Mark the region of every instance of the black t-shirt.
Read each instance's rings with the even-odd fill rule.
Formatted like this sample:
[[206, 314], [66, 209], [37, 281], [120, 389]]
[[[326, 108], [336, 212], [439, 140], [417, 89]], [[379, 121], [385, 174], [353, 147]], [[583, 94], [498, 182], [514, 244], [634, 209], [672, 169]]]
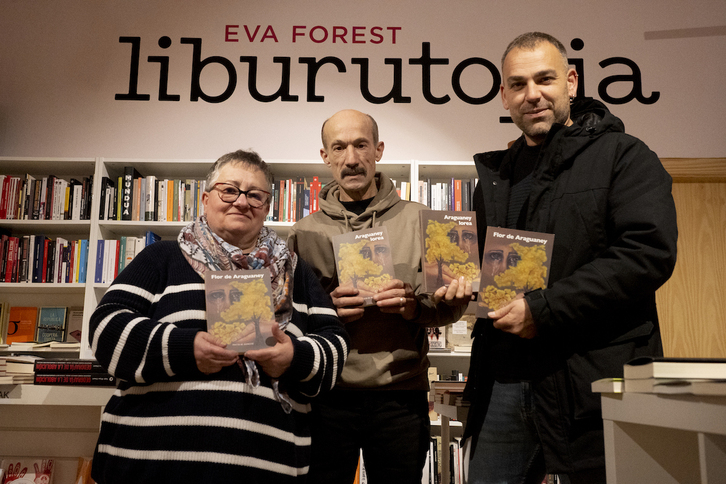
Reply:
[[541, 145], [531, 146], [525, 145], [518, 154], [517, 158], [513, 161], [511, 169], [510, 190], [510, 196], [508, 208], [507, 220], [506, 224], [508, 228], [523, 229], [528, 202], [529, 195], [533, 180], [532, 174], [536, 165], [539, 156]]
[[357, 200], [351, 201], [341, 201], [341, 203], [345, 208], [347, 210], [356, 214], [357, 215], [361, 215], [368, 207], [373, 199], [373, 197], [368, 199], [356, 201]]

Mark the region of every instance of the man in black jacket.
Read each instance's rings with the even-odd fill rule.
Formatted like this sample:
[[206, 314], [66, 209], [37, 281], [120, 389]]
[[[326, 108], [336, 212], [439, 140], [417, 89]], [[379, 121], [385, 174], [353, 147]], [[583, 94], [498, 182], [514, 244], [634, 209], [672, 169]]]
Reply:
[[517, 482], [540, 483], [545, 473], [560, 474], [564, 483], [605, 483], [603, 429], [599, 396], [591, 392], [589, 383], [600, 378], [622, 376], [624, 363], [637, 356], [663, 354], [655, 302], [655, 291], [669, 278], [675, 265], [677, 232], [675, 208], [671, 193], [671, 179], [656, 156], [643, 142], [624, 133], [623, 124], [601, 103], [591, 99], [573, 100], [577, 90], [577, 72], [569, 67], [565, 47], [552, 36], [536, 32], [522, 35], [512, 42], [502, 58], [502, 102], [523, 134], [508, 150], [477, 154], [474, 158], [479, 177], [474, 203], [481, 241], [488, 225], [555, 234], [548, 287], [526, 294], [477, 322], [467, 391], [473, 402], [464, 436], [471, 439], [470, 483]]

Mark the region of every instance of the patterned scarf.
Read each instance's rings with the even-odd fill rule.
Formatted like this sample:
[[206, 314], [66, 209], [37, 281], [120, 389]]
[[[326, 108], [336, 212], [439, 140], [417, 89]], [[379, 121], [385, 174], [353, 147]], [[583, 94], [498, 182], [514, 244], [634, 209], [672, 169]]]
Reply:
[[[275, 308], [275, 318], [281, 330], [285, 329], [292, 317], [292, 286], [293, 276], [297, 263], [297, 255], [290, 252], [285, 242], [272, 230], [266, 227], [261, 229], [254, 249], [246, 256], [241, 249], [226, 242], [213, 232], [208, 225], [206, 216], [202, 215], [196, 221], [189, 224], [180, 231], [178, 242], [183, 254], [194, 270], [203, 278], [206, 271], [231, 270], [242, 270], [267, 268], [270, 272], [273, 303]], [[245, 375], [247, 383], [256, 388], [260, 383], [258, 370], [255, 362], [242, 357], [239, 364]], [[285, 397], [278, 392], [278, 382], [274, 381], [273, 385], [275, 393], [284, 409], [290, 404]]]

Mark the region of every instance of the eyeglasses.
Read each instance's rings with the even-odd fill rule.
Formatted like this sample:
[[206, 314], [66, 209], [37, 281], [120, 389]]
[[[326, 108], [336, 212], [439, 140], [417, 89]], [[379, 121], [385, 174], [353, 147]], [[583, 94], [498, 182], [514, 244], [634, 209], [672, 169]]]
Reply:
[[240, 195], [244, 194], [249, 205], [254, 208], [259, 208], [266, 204], [271, 193], [260, 189], [241, 190], [233, 185], [223, 183], [219, 183], [214, 185], [213, 189], [217, 191], [221, 200], [226, 203], [232, 203], [236, 202]]

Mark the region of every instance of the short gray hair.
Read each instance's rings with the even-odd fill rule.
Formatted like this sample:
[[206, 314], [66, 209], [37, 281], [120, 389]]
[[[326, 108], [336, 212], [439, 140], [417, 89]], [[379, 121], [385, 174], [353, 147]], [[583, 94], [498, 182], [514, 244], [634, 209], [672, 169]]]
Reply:
[[274, 184], [274, 177], [267, 163], [254, 151], [237, 150], [237, 151], [225, 154], [216, 161], [210, 169], [206, 178], [206, 186], [205, 190], [209, 192], [218, 178], [220, 172], [223, 167], [229, 164], [241, 164], [253, 168], [259, 169], [264, 175], [268, 184], [268, 189]]

